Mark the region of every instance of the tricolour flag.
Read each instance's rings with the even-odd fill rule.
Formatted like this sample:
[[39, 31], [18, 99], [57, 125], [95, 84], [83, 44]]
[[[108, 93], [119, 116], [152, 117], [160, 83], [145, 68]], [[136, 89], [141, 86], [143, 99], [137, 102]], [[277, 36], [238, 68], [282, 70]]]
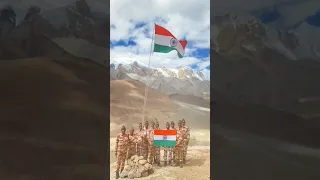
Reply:
[[178, 53], [178, 55], [181, 59], [184, 55], [185, 51], [186, 44], [187, 46], [187, 41], [185, 40], [180, 40], [180, 41], [174, 36], [166, 29], [160, 26], [155, 24], [155, 28], [154, 47], [154, 52], [164, 53], [168, 53], [173, 50], [176, 50]]
[[169, 146], [171, 147], [176, 145], [176, 134], [177, 134], [176, 130], [154, 130], [154, 136], [153, 145], [156, 146]]

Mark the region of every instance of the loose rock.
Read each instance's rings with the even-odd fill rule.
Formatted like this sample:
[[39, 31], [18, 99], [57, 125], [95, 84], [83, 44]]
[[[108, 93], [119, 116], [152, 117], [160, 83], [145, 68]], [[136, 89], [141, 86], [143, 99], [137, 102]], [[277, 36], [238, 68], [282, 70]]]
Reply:
[[145, 177], [153, 173], [154, 172], [153, 169], [152, 165], [147, 162], [148, 161], [144, 159], [143, 156], [138, 157], [140, 156], [134, 155], [136, 156], [132, 156], [129, 160], [128, 158], [128, 162], [125, 166], [123, 171], [120, 175], [121, 178], [127, 178], [131, 179]]

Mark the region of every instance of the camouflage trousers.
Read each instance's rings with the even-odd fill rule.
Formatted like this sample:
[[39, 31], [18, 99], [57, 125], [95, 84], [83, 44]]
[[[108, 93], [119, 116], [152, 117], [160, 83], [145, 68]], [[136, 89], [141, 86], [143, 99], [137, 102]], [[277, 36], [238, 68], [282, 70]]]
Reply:
[[164, 153], [163, 157], [164, 161], [166, 161], [171, 162], [172, 160], [173, 152], [173, 148], [171, 147], [164, 147]]
[[136, 154], [135, 143], [134, 145], [130, 145], [129, 149], [128, 150], [128, 157], [127, 158], [129, 159]]
[[143, 143], [137, 143], [136, 150], [136, 155], [140, 156], [144, 156], [144, 149], [142, 148], [144, 148], [142, 144]]
[[160, 163], [160, 146], [156, 146], [158, 147], [154, 147], [155, 151], [155, 161], [156, 163]]
[[147, 161], [149, 152], [149, 146], [145, 143], [142, 147], [142, 157], [143, 155], [145, 160], [146, 159]]
[[175, 149], [175, 162], [179, 163], [177, 162], [183, 162], [184, 152], [184, 146], [176, 146]]
[[151, 164], [153, 164], [153, 162], [155, 154], [155, 147], [152, 145], [154, 144], [148, 146], [148, 162]]
[[117, 163], [116, 172], [119, 172], [120, 169], [122, 171], [125, 165], [126, 153], [126, 151], [118, 151], [117, 158]]
[[172, 161], [174, 161], [176, 156], [174, 155], [176, 154], [175, 151], [175, 147], [172, 147]]
[[187, 141], [184, 147], [184, 155], [183, 159], [185, 160], [187, 155], [187, 151], [189, 142]]

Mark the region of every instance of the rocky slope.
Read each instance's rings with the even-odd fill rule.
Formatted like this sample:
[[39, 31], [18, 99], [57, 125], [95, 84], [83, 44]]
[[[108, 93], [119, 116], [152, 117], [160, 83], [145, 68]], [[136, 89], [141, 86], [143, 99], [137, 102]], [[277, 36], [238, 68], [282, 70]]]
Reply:
[[[319, 82], [320, 74], [320, 65], [319, 58], [315, 56], [316, 52], [303, 44], [306, 40], [296, 35], [295, 31], [305, 25], [302, 24], [294, 29], [278, 29], [263, 22], [249, 13], [244, 12], [242, 13], [231, 13], [214, 17], [215, 21], [212, 29], [213, 33], [211, 57], [212, 59], [211, 64], [213, 76], [212, 86], [218, 93], [223, 94], [225, 98], [236, 103], [251, 102], [249, 103], [260, 104], [279, 109], [294, 112], [299, 104], [298, 100], [301, 98], [308, 98], [319, 97], [320, 93], [320, 86]], [[309, 48], [310, 53], [299, 53], [302, 51], [306, 52], [304, 48]]]
[[171, 69], [166, 67], [156, 68], [148, 68], [135, 62], [131, 64], [119, 64], [111, 63], [110, 68], [110, 79], [132, 79], [137, 80], [146, 84], [156, 90], [163, 92], [168, 95], [176, 94], [191, 95], [202, 97], [210, 96], [210, 82], [200, 71], [198, 72], [193, 71], [191, 68], [180, 67], [177, 69]]
[[[99, 47], [107, 48], [109, 43], [108, 36], [105, 35], [109, 33], [109, 22], [107, 13], [103, 18], [101, 12], [97, 18], [96, 13], [91, 11], [90, 8], [85, 0], [79, 0], [73, 4], [49, 10], [43, 11], [38, 7], [32, 6], [27, 10], [22, 13], [21, 9], [13, 7], [11, 9], [14, 15], [14, 8], [20, 13], [17, 14], [23, 17], [13, 16], [15, 17], [5, 16], [1, 16], [0, 59], [11, 59], [42, 56], [49, 54], [42, 47], [47, 44], [43, 41], [44, 37], [52, 39], [57, 38], [76, 38], [87, 42], [93, 46], [85, 49], [93, 49], [98, 46]], [[15, 24], [7, 19], [21, 19]]]

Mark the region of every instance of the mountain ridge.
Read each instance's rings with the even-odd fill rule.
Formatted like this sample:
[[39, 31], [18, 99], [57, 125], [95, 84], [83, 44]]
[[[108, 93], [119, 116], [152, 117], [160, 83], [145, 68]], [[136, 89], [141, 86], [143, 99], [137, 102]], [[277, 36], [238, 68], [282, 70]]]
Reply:
[[210, 96], [210, 81], [205, 79], [202, 73], [195, 71], [188, 67], [184, 67], [180, 66], [178, 69], [174, 69], [165, 67], [155, 68], [149, 68], [139, 64], [136, 60], [135, 62], [126, 64], [120, 63], [116, 66], [115, 62], [110, 64], [110, 80], [133, 79], [142, 82], [152, 88], [163, 92], [168, 95], [176, 94], [191, 95], [202, 97]]

